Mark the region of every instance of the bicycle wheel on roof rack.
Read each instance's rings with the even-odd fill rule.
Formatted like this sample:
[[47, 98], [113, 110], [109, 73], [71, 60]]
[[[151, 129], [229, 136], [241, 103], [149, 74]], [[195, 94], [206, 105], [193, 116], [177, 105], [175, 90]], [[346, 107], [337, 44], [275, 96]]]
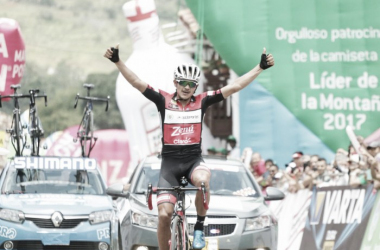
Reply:
[[16, 145], [14, 145], [15, 147], [16, 152], [16, 156], [21, 156], [21, 144], [22, 144], [21, 140], [22, 126], [20, 121], [20, 117], [16, 114], [14, 114], [13, 125], [12, 123], [11, 134], [12, 140], [15, 141]]
[[83, 120], [83, 122], [81, 126], [81, 136], [80, 141], [81, 139], [82, 152], [82, 156], [89, 156], [92, 147], [93, 133], [93, 114], [92, 112], [88, 112], [88, 113]]

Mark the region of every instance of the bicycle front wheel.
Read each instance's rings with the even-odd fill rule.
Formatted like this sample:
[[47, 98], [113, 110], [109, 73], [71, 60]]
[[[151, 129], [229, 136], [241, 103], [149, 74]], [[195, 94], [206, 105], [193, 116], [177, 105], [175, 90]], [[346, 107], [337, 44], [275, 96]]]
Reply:
[[175, 216], [175, 217], [172, 223], [171, 230], [172, 234], [171, 235], [171, 242], [170, 249], [173, 250], [189, 250], [190, 248], [188, 236], [186, 232], [185, 225], [183, 221], [179, 216]]

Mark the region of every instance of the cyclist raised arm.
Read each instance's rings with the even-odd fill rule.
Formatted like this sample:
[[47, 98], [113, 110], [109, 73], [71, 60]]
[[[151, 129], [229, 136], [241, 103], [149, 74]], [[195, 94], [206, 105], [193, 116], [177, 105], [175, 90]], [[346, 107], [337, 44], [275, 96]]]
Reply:
[[119, 45], [119, 44], [114, 47], [109, 47], [104, 55], [104, 57], [105, 57], [109, 59], [113, 62], [114, 62], [120, 72], [128, 82], [142, 93], [147, 89], [148, 84], [143, 81], [136, 76], [134, 72], [133, 72], [120, 60], [118, 51]]
[[[203, 118], [208, 107], [221, 101], [244, 88], [258, 76], [262, 71], [274, 65], [273, 55], [267, 55], [265, 48], [262, 54], [260, 64], [244, 75], [235, 80], [233, 84], [214, 91], [209, 91], [193, 96], [198, 86], [201, 72], [197, 65], [180, 64], [174, 71], [174, 78], [173, 82], [176, 89], [175, 93], [168, 93], [162, 90], [156, 90], [151, 86], [138, 78], [118, 57], [118, 46], [114, 48], [109, 48], [103, 56], [113, 61], [127, 81], [147, 98], [156, 104], [161, 119], [162, 137], [162, 160], [158, 187], [169, 188], [173, 186], [179, 186], [181, 177], [185, 176], [193, 186], [200, 187], [203, 183], [208, 191], [211, 173], [209, 169], [205, 164], [202, 157], [201, 140]], [[159, 221], [157, 231], [159, 246], [161, 250], [169, 250], [169, 241], [171, 236], [170, 227], [171, 220], [177, 198], [176, 193], [168, 191], [159, 191], [157, 199]], [[195, 203], [197, 214], [197, 221], [194, 227], [193, 249], [201, 249], [205, 247], [203, 225], [207, 211], [204, 204], [202, 191], [196, 193]], [[211, 195], [207, 192], [207, 205]]]
[[222, 93], [224, 98], [226, 98], [231, 95], [237, 92], [238, 92], [247, 86], [264, 70], [274, 65], [274, 59], [272, 55], [270, 54], [266, 55], [266, 48], [263, 48], [260, 64], [257, 65], [252, 69], [248, 72], [242, 76], [236, 79], [232, 84], [222, 87], [221, 90]]

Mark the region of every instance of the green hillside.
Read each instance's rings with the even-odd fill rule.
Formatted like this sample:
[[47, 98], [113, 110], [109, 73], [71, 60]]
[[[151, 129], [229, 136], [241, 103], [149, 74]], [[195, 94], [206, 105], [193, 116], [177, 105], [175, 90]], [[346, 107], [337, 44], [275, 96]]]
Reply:
[[[94, 83], [96, 87], [94, 95], [103, 96], [110, 95], [112, 101], [109, 112], [105, 113], [103, 107], [95, 108], [96, 116], [95, 121], [97, 128], [124, 128], [115, 100], [115, 82], [118, 73], [113, 64], [102, 56], [107, 47], [120, 43], [121, 49], [121, 57], [125, 60], [130, 55], [132, 47], [127, 27], [127, 23], [122, 11], [122, 5], [127, 1], [115, 0], [93, 0], [0, 0], [0, 17], [15, 19], [19, 23], [26, 47], [26, 70], [22, 83], [24, 92], [31, 88], [39, 88], [47, 93], [49, 99], [47, 107], [39, 106], [39, 113], [47, 134], [79, 123], [82, 115], [82, 109], [73, 110], [74, 99], [77, 92], [84, 94], [82, 86], [84, 82]], [[162, 24], [177, 21], [177, 9], [184, 4], [180, 0], [156, 0], [157, 10]], [[10, 102], [2, 109], [10, 115], [11, 111]], [[22, 106], [27, 108], [27, 103]]]

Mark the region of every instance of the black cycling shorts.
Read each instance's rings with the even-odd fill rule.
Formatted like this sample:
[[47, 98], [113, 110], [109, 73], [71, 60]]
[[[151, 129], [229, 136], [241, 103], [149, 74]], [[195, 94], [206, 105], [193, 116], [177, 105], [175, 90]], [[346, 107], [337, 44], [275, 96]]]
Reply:
[[[162, 156], [161, 170], [159, 178], [158, 187], [162, 187], [169, 188], [173, 186], [180, 186], [180, 179], [184, 176], [187, 178], [188, 182], [194, 185], [191, 178], [193, 172], [195, 168], [203, 169], [207, 171], [210, 171], [204, 163], [204, 161], [201, 155], [192, 155], [181, 158], [177, 158]], [[159, 191], [157, 195], [157, 205], [168, 202], [174, 204], [175, 204], [178, 195], [174, 192], [166, 191]]]

